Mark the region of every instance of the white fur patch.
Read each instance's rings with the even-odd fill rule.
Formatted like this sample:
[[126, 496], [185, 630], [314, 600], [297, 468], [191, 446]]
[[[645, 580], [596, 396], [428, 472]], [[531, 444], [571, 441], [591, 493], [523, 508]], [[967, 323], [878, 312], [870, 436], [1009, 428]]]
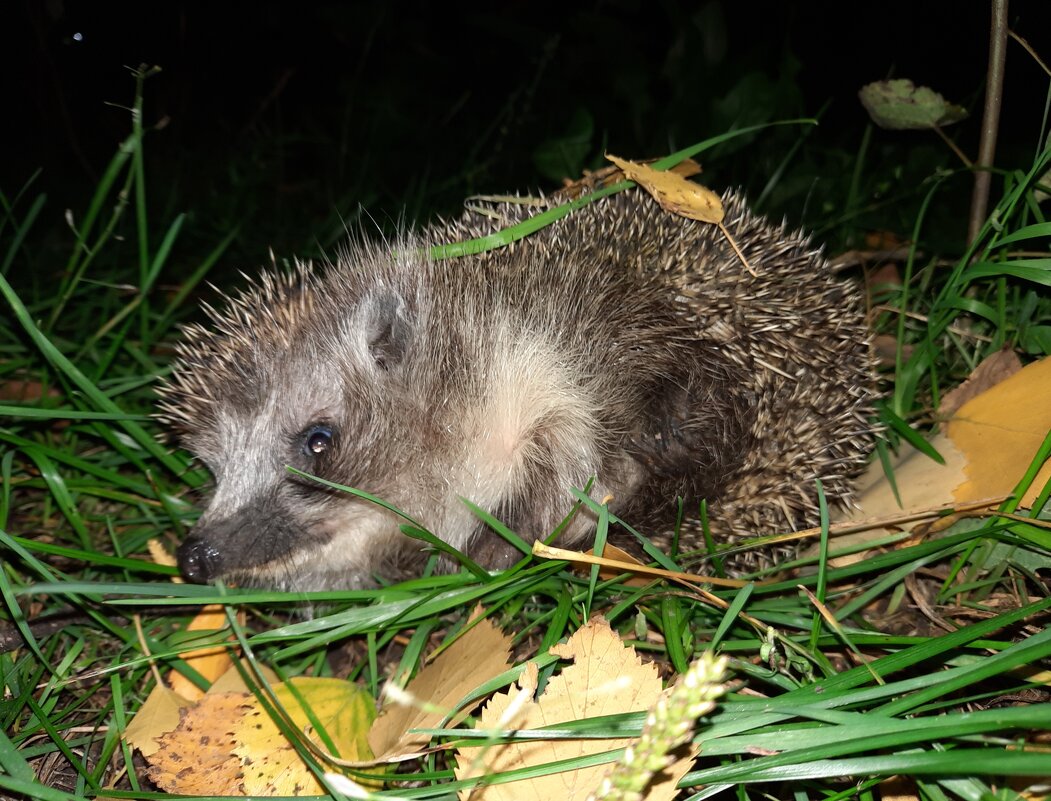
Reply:
[[[539, 462], [544, 464], [543, 475], [554, 473], [566, 490], [567, 512], [571, 501], [569, 487], [583, 485], [598, 469], [601, 455], [594, 450], [597, 421], [594, 414], [595, 402], [573, 378], [574, 372], [558, 360], [562, 352], [542, 337], [518, 335], [504, 328], [496, 334], [490, 366], [476, 410], [464, 423], [465, 438], [457, 475], [448, 476], [448, 490], [488, 509], [495, 509], [502, 501], [528, 494], [528, 484]], [[446, 509], [447, 519], [441, 522], [440, 534], [455, 547], [464, 549], [476, 522], [468, 508], [458, 503]], [[543, 531], [519, 533], [533, 537], [548, 534]]]

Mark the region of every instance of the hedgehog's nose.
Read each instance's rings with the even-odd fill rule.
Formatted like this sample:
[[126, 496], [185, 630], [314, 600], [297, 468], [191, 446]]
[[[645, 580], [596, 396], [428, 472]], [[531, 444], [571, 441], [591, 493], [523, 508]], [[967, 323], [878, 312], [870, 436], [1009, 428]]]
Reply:
[[195, 583], [205, 583], [219, 576], [221, 572], [220, 566], [221, 558], [219, 551], [206, 540], [191, 536], [178, 548], [177, 555], [179, 569], [185, 579]]

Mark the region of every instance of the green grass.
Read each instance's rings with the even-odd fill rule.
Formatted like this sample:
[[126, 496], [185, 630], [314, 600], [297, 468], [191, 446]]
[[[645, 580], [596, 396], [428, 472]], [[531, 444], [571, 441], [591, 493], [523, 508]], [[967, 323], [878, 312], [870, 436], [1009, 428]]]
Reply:
[[[50, 262], [37, 230], [62, 216], [30, 183], [0, 201], [0, 295], [0, 387], [23, 382], [27, 397], [0, 405], [0, 620], [5, 644], [0, 653], [0, 792], [33, 798], [144, 797], [141, 767], [118, 737], [153, 685], [152, 666], [194, 674], [179, 657], [191, 646], [181, 630], [200, 604], [220, 603], [250, 612], [239, 634], [244, 650], [285, 676], [328, 673], [326, 650], [356, 640], [363, 651], [350, 676], [377, 695], [389, 670], [408, 671], [479, 603], [550, 676], [557, 664], [545, 651], [600, 611], [643, 652], [681, 672], [698, 651], [711, 646], [730, 656], [737, 685], [698, 728], [704, 754], [686, 781], [693, 799], [768, 794], [778, 798], [876, 798], [880, 780], [893, 775], [913, 776], [923, 798], [1015, 798], [1006, 777], [1051, 777], [1051, 754], [1024, 744], [1051, 730], [1051, 703], [1012, 706], [997, 700], [1048, 685], [1032, 668], [1051, 668], [1050, 598], [1037, 571], [1051, 569], [1048, 529], [1006, 517], [961, 522], [939, 537], [904, 542], [850, 567], [835, 568], [815, 557], [818, 569], [788, 580], [710, 592], [721, 606], [667, 582], [636, 588], [572, 572], [563, 563], [527, 560], [493, 577], [469, 565], [453, 575], [432, 575], [379, 589], [302, 595], [171, 584], [174, 571], [149, 562], [146, 542], [155, 537], [172, 550], [195, 519], [194, 501], [208, 477], [151, 422], [152, 384], [166, 369], [178, 322], [193, 314], [195, 292], [238, 233], [231, 229], [168, 289], [161, 284], [187, 219], [151, 220], [142, 129], [135, 114], [131, 133], [114, 156], [85, 212], [73, 215], [74, 240], [64, 264]], [[1026, 165], [999, 173], [1004, 189], [978, 239], [950, 255], [911, 250], [901, 286], [886, 290], [879, 325], [896, 336], [899, 348], [884, 412], [889, 438], [917, 439], [910, 424], [925, 424], [940, 395], [985, 356], [1007, 345], [1037, 357], [1051, 351], [1051, 264], [1045, 248], [1051, 229], [1031, 191], [1051, 163], [1051, 150]], [[908, 607], [906, 580], [925, 589], [955, 630], [887, 634], [872, 623], [875, 607], [887, 617]], [[445, 763], [429, 759], [417, 767], [420, 786], [398, 791], [398, 798], [452, 798], [456, 785]], [[968, 176], [959, 173], [934, 176], [910, 233], [915, 243], [926, 241], [927, 211]], [[640, 729], [640, 714], [579, 723], [574, 729], [598, 736]], [[832, 628], [798, 587], [804, 585], [837, 616]], [[473, 736], [462, 730], [435, 730], [440, 742]], [[864, 166], [860, 154], [849, 185], [860, 193]], [[512, 682], [519, 666], [487, 689]], [[846, 210], [864, 205], [857, 195], [844, 201]], [[43, 278], [28, 275], [26, 264], [44, 268]], [[1051, 438], [1027, 475], [1031, 482]], [[304, 619], [304, 601], [314, 604], [315, 614]]]

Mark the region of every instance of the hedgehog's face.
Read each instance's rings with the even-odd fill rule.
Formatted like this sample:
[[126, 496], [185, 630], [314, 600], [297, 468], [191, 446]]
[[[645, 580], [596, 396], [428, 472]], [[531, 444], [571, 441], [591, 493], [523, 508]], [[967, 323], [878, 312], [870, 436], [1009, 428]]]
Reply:
[[[190, 363], [185, 356], [179, 370], [213, 374], [214, 400], [197, 419], [183, 420], [184, 444], [209, 467], [217, 482], [210, 503], [178, 554], [181, 571], [190, 580], [201, 582], [221, 578], [241, 583], [296, 589], [363, 586], [390, 564], [402, 565], [414, 543], [400, 534], [398, 515], [376, 504], [293, 473], [287, 467], [399, 503], [400, 474], [420, 446], [406, 432], [420, 432], [419, 423], [405, 424], [416, 413], [405, 389], [402, 361], [412, 342], [412, 325], [402, 300], [391, 292], [367, 297], [341, 319], [332, 319], [274, 343], [246, 342], [235, 364]], [[185, 386], [191, 379], [177, 372], [172, 384]], [[168, 391], [168, 409], [179, 401], [178, 395]], [[218, 347], [229, 348], [229, 341], [220, 339]], [[354, 532], [350, 542], [343, 532]]]

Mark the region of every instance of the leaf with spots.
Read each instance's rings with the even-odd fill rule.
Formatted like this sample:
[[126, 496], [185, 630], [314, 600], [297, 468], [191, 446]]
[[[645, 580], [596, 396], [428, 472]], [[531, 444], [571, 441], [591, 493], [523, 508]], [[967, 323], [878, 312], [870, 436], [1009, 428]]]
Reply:
[[182, 710], [192, 707], [193, 703], [162, 684], [158, 684], [153, 689], [125, 730], [124, 737], [127, 743], [141, 752], [144, 757], [149, 757], [159, 749], [158, 738], [174, 730], [180, 723]]
[[[309, 763], [286, 735], [306, 739], [340, 759], [355, 762], [372, 759], [365, 736], [375, 716], [375, 706], [368, 692], [348, 681], [305, 677], [272, 685], [273, 697], [287, 717], [283, 732], [254, 694], [243, 692], [209, 692], [195, 706], [181, 710], [178, 727], [154, 739], [156, 746], [150, 753], [140, 747], [150, 766], [149, 775], [164, 791], [181, 794], [281, 796], [314, 795], [325, 793]], [[333, 769], [322, 761], [322, 769]]]
[[[365, 736], [376, 714], [373, 698], [355, 683], [337, 679], [300, 677], [273, 687], [274, 697], [288, 716], [290, 725], [300, 733], [306, 732], [315, 743], [325, 743], [316, 730], [321, 726], [335, 750], [333, 756], [355, 763], [373, 758]], [[262, 706], [257, 697], [247, 700], [245, 714], [234, 727], [237, 743], [234, 749], [242, 764], [244, 789], [250, 795], [276, 796], [321, 794], [325, 792], [304, 759]]]
[[158, 738], [158, 749], [149, 759], [148, 777], [159, 787], [167, 792], [194, 795], [245, 795], [241, 781], [241, 760], [234, 752], [236, 737], [232, 729], [244, 715], [247, 695], [238, 693], [210, 695], [195, 707], [183, 710], [179, 725], [172, 731]]

